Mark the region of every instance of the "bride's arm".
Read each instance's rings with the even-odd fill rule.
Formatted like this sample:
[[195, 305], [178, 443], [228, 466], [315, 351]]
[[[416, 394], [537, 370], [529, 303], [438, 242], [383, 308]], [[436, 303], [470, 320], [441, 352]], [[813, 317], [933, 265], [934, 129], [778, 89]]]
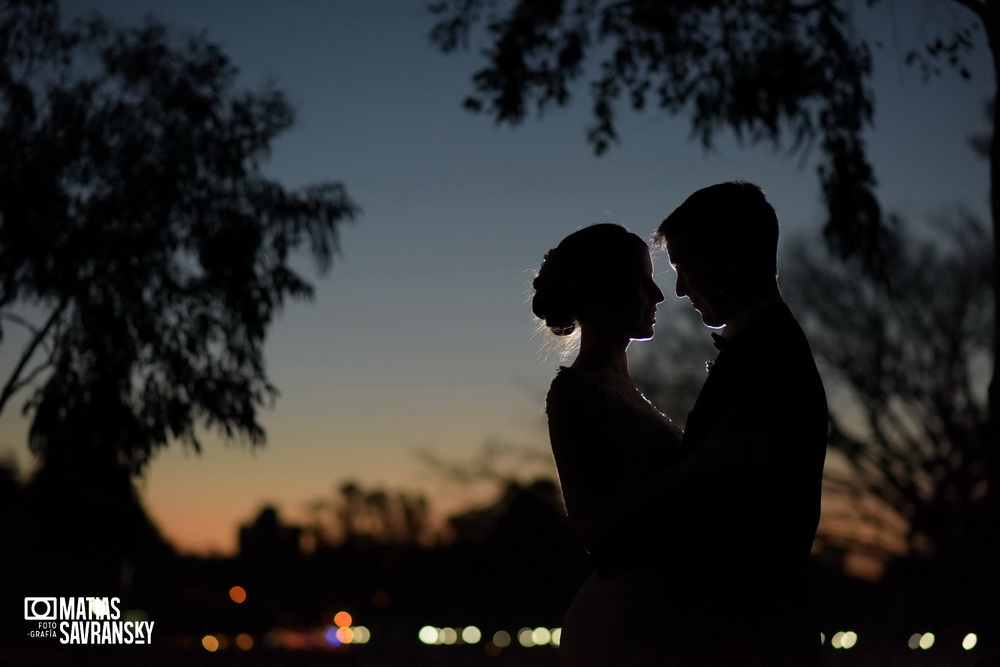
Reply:
[[600, 402], [594, 394], [585, 387], [558, 377], [547, 396], [546, 407], [550, 440], [559, 475], [559, 479], [570, 522], [587, 547], [591, 546], [584, 537], [590, 515], [605, 501], [608, 494], [604, 457], [614, 455], [614, 443], [604, 441], [600, 415]]

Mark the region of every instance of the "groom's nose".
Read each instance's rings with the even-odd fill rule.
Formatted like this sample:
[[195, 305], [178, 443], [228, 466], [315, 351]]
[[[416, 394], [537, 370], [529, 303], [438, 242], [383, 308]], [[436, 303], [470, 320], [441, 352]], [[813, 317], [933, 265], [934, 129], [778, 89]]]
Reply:
[[675, 293], [678, 298], [682, 298], [688, 295], [688, 287], [683, 277], [681, 272], [678, 271], [675, 284]]

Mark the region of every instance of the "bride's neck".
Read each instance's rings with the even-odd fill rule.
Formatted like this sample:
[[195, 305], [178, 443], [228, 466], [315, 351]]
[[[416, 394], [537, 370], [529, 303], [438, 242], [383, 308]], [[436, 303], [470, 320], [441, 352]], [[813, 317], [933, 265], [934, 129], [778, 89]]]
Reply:
[[606, 336], [588, 335], [585, 328], [581, 333], [581, 340], [579, 353], [572, 365], [573, 367], [593, 373], [603, 375], [620, 376], [630, 380], [626, 350], [630, 341], [626, 339], [625, 341], [612, 340]]

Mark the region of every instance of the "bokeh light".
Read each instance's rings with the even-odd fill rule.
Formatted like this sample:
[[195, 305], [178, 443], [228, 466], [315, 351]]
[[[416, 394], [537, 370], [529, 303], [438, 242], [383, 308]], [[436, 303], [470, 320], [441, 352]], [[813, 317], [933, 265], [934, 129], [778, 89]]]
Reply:
[[910, 636], [907, 644], [910, 649], [915, 650], [919, 648], [920, 638], [921, 640], [922, 634], [920, 633], [915, 633]]
[[501, 630], [494, 633], [492, 640], [493, 644], [501, 649], [509, 646], [511, 642], [511, 635], [505, 631]]
[[238, 604], [242, 604], [246, 600], [247, 596], [247, 592], [243, 587], [239, 586], [234, 586], [229, 589], [229, 595], [232, 601]]
[[213, 635], [205, 635], [201, 641], [203, 648], [209, 652], [216, 652], [219, 648], [219, 642], [217, 638]]
[[551, 632], [551, 637], [550, 642], [554, 647], [559, 647], [561, 642], [561, 628], [554, 628]]
[[846, 631], [841, 638], [841, 644], [842, 648], [847, 649], [851, 649], [856, 645], [858, 637], [856, 633], [852, 631]]
[[339, 641], [344, 644], [349, 644], [353, 643], [354, 639], [354, 631], [349, 627], [341, 627], [336, 629], [336, 635]]
[[978, 641], [978, 636], [974, 633], [969, 633], [963, 638], [962, 645], [963, 649], [968, 650], [972, 650], [977, 645]]
[[933, 646], [935, 641], [935, 637], [933, 633], [923, 633], [919, 641], [920, 648], [925, 650], [929, 649]]
[[524, 647], [532, 648], [535, 644], [534, 639], [534, 631], [530, 628], [522, 628], [518, 633], [518, 642]]
[[437, 628], [430, 626], [423, 626], [418, 633], [418, 637], [421, 642], [428, 645], [437, 644], [439, 639], [439, 634]]
[[358, 644], [367, 644], [370, 640], [371, 634], [369, 630], [366, 626], [357, 626], [352, 629], [354, 634], [353, 643]]
[[245, 633], [242, 633], [236, 636], [235, 641], [236, 645], [242, 650], [247, 651], [253, 648], [254, 642], [251, 636]]
[[482, 639], [482, 634], [478, 627], [474, 626], [468, 626], [462, 630], [462, 639], [465, 643], [472, 644], [478, 643]]
[[323, 636], [326, 643], [332, 647], [336, 647], [341, 646], [342, 643], [338, 635], [340, 629], [332, 626], [330, 626], [325, 629]]
[[539, 627], [532, 630], [532, 639], [535, 645], [541, 645], [548, 644], [551, 639], [551, 632], [547, 628]]
[[343, 628], [348, 627], [352, 625], [353, 621], [351, 614], [345, 611], [340, 611], [334, 615], [334, 624], [339, 628]]

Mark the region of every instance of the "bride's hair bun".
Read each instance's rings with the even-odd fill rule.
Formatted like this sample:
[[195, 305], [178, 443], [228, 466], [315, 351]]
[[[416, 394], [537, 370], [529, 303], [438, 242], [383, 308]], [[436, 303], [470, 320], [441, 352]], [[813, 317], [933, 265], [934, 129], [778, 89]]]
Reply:
[[579, 323], [578, 319], [582, 307], [605, 294], [623, 281], [625, 268], [633, 262], [636, 248], [648, 248], [643, 240], [620, 225], [612, 223], [600, 223], [583, 228], [567, 236], [558, 246], [547, 253], [533, 281], [532, 311], [555, 336], [569, 336], [575, 332]]
[[572, 289], [566, 278], [572, 267], [560, 266], [558, 248], [550, 250], [545, 256], [542, 265], [532, 283], [534, 294], [532, 300], [532, 310], [535, 316], [544, 321], [546, 326], [557, 336], [569, 336], [576, 330], [576, 320], [574, 314]]

